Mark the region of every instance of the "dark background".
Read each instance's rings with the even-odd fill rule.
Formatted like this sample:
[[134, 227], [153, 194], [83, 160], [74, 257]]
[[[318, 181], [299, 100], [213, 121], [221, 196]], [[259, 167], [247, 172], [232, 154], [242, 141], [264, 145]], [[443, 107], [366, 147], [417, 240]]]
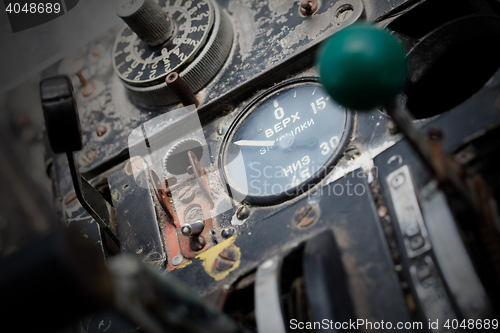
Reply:
[[[42, 137], [44, 127], [38, 87], [40, 79], [40, 71], [54, 63], [110, 28], [121, 22], [115, 13], [117, 0], [81, 0], [65, 14], [50, 21], [23, 31], [13, 33], [3, 1], [0, 5], [0, 258], [8, 255], [27, 242], [51, 230], [57, 223], [53, 208], [54, 204], [51, 189], [51, 183], [45, 172]], [[66, 6], [70, 6], [75, 0], [66, 0]]]

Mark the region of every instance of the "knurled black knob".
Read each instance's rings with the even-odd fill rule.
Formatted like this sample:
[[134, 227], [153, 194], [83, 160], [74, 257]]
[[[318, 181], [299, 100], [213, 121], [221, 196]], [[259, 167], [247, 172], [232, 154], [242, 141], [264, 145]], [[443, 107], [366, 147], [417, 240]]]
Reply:
[[165, 41], [172, 36], [173, 26], [170, 19], [159, 5], [152, 0], [121, 0], [117, 7], [117, 13], [119, 17], [123, 19], [126, 24], [132, 29], [143, 42], [151, 46], [156, 46], [165, 42]]

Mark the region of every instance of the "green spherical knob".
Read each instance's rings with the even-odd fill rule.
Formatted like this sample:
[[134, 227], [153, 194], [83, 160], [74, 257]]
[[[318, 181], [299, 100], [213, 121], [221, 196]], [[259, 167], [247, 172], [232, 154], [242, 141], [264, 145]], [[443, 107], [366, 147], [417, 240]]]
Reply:
[[390, 102], [402, 89], [407, 75], [407, 64], [405, 51], [401, 44], [388, 32], [367, 24], [355, 24], [336, 33], [323, 43], [318, 54], [319, 71], [322, 83], [327, 91], [336, 102], [350, 109], [357, 110], [369, 110], [379, 106], [383, 106]]

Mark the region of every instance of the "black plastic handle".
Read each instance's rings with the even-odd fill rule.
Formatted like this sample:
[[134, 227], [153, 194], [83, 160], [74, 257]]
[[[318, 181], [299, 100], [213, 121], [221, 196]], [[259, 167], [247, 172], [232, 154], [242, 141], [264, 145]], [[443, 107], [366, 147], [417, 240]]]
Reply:
[[79, 115], [72, 83], [69, 75], [57, 75], [43, 79], [40, 83], [40, 92], [47, 134], [52, 151], [56, 154], [81, 150], [83, 147], [83, 141]]

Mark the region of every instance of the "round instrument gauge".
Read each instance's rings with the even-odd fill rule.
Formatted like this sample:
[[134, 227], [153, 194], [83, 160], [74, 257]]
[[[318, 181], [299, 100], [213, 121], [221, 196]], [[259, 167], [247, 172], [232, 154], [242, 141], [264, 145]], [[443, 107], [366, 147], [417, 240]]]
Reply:
[[331, 99], [315, 78], [302, 78], [289, 81], [274, 87], [255, 99], [237, 118], [230, 127], [223, 141], [219, 162], [222, 177], [227, 185], [228, 190], [233, 198], [255, 204], [271, 204], [286, 200], [304, 192], [325, 177], [342, 154], [349, 137], [352, 126], [352, 115], [346, 110]]

